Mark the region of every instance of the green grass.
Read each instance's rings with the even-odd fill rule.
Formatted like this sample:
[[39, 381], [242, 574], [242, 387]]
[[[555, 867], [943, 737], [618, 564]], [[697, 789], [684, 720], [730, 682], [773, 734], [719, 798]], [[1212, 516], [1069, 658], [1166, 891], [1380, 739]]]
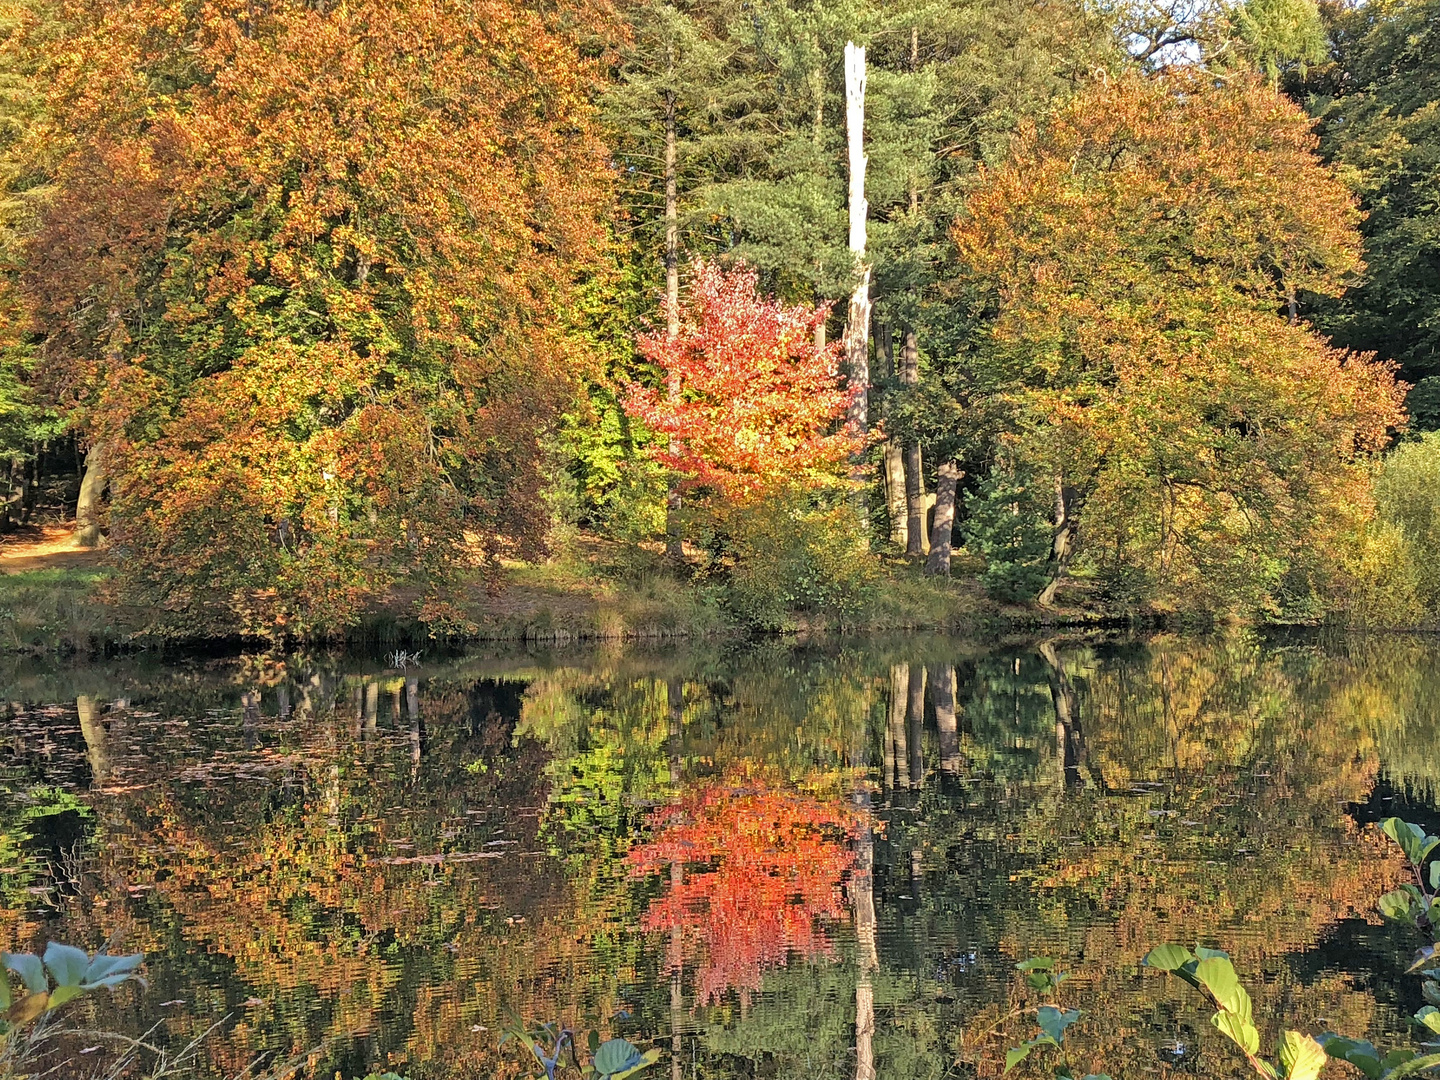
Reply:
[[96, 569], [50, 569], [0, 575], [0, 650], [13, 652], [50, 651], [90, 651], [121, 640], [127, 635], [118, 610], [103, 603], [95, 594], [110, 572]]

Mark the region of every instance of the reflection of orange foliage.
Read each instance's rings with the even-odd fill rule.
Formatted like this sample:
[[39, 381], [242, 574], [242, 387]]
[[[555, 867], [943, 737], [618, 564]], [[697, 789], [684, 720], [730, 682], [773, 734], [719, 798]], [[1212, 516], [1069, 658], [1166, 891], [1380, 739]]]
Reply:
[[807, 957], [827, 955], [832, 947], [817, 920], [839, 918], [845, 913], [840, 883], [854, 860], [846, 841], [855, 829], [854, 814], [842, 804], [828, 804], [808, 795], [760, 788], [738, 789], [715, 784], [685, 794], [678, 803], [656, 811], [650, 820], [657, 839], [632, 849], [628, 859], [636, 876], [680, 866], [685, 873], [672, 875], [662, 896], [650, 904], [642, 927], [672, 932], [671, 965], [680, 966], [686, 954], [702, 957], [696, 978], [698, 1000], [710, 1004], [734, 986], [744, 994], [759, 988], [764, 968], [783, 964], [792, 951]]

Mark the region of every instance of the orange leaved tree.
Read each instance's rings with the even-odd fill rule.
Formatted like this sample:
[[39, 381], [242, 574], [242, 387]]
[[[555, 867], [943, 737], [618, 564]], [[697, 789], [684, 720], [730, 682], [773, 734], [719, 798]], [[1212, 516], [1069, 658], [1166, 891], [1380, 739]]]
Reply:
[[1338, 294], [1359, 264], [1358, 215], [1345, 188], [1314, 156], [1316, 140], [1302, 111], [1257, 79], [1218, 84], [1197, 73], [1150, 79], [1134, 76], [1091, 86], [1041, 126], [1022, 130], [1001, 166], [983, 173], [953, 231], [967, 288], [988, 313], [986, 380], [1014, 417], [1003, 457], [1053, 487], [1051, 581], [1040, 597], [1046, 603], [1076, 558], [1123, 602], [1194, 608], [1273, 608], [1307, 595], [1339, 562], [1370, 506], [1368, 456], [1383, 448], [1391, 428], [1402, 423], [1401, 392], [1388, 365], [1330, 348], [1299, 318], [1306, 293]]
[[369, 0], [191, 4], [181, 0], [63, 0], [65, 35], [48, 46], [52, 153], [58, 192], [30, 249], [26, 283], [53, 396], [82, 417], [111, 489], [110, 528], [126, 597], [170, 614], [165, 626], [185, 631], [325, 633], [346, 626], [375, 594], [400, 583], [429, 598], [428, 617], [451, 616], [437, 587], [477, 549], [483, 557], [537, 545], [545, 521], [538, 502], [538, 441], [564, 399], [576, 357], [561, 319], [570, 285], [602, 241], [609, 175], [587, 103], [592, 75], [568, 29], [594, 21], [570, 5], [532, 5], [519, 0]]
[[816, 347], [813, 330], [828, 314], [828, 306], [787, 306], [758, 293], [758, 272], [742, 264], [729, 271], [712, 262], [699, 261], [692, 267], [688, 288], [679, 301], [679, 333], [641, 336], [640, 353], [659, 369], [665, 389], [631, 385], [626, 401], [626, 410], [662, 437], [650, 451], [652, 458], [682, 474], [684, 488], [703, 488], [731, 498], [754, 496], [781, 485], [819, 483], [835, 480], [855, 445], [855, 438], [838, 427], [851, 399], [839, 373], [839, 343]]

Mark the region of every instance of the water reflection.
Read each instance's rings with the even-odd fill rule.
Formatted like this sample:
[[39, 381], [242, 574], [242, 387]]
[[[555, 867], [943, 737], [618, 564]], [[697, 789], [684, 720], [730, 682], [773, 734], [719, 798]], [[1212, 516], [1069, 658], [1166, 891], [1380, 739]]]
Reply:
[[1365, 827], [1395, 796], [1428, 813], [1440, 764], [1435, 644], [1408, 640], [1270, 641], [1241, 633], [1211, 640], [1053, 641], [989, 648], [930, 638], [840, 647], [462, 657], [405, 671], [331, 658], [53, 669], [16, 661], [2, 674], [7, 717], [0, 740], [0, 945], [29, 948], [51, 936], [94, 947], [111, 938], [150, 955], [151, 986], [87, 1004], [89, 1023], [181, 1043], [211, 1027], [198, 1075], [231, 1077], [256, 1062], [303, 1055], [302, 1075], [352, 1077], [384, 1065], [424, 1078], [522, 1075], [524, 1059], [496, 1046], [504, 1016], [563, 1021], [665, 1047], [672, 1077], [922, 1077], [999, 1075], [1004, 1047], [1024, 1036], [1012, 964], [1027, 954], [1063, 957], [1068, 1002], [1088, 1011], [1070, 1037], [1073, 1064], [1113, 1075], [1245, 1075], [1194, 999], [1141, 972], [1138, 959], [1159, 940], [1199, 941], [1229, 949], [1270, 1026], [1334, 1027], [1385, 1042], [1403, 1035], [1413, 987], [1398, 971], [1407, 945], [1370, 917], [1374, 899], [1401, 875], [1392, 855]]

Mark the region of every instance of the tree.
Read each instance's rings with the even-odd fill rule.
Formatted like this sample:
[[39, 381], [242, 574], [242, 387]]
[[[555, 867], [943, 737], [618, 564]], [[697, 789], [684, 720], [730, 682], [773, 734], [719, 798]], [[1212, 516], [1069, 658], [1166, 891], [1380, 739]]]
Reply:
[[1353, 183], [1366, 216], [1361, 226], [1368, 269], [1362, 281], [1339, 297], [1307, 297], [1318, 327], [1342, 346], [1370, 351], [1400, 363], [1404, 379], [1416, 385], [1408, 403], [1416, 425], [1428, 430], [1440, 426], [1440, 264], [1440, 240], [1433, 209], [1440, 196], [1440, 170], [1435, 163], [1440, 129], [1440, 7], [1434, 0], [1407, 0], [1383, 5], [1325, 6], [1333, 60], [1290, 84], [1319, 122], [1322, 154]]
[[840, 376], [837, 344], [816, 346], [813, 330], [828, 315], [828, 307], [786, 306], [758, 294], [758, 273], [744, 265], [728, 271], [703, 260], [693, 265], [687, 295], [683, 295], [677, 336], [652, 334], [640, 338], [640, 352], [658, 368], [667, 392], [632, 383], [626, 410], [672, 442], [650, 447], [651, 457], [682, 474], [686, 488], [705, 488], [733, 498], [757, 495], [772, 487], [806, 481], [821, 484], [834, 481], [858, 438], [835, 428], [851, 400]]
[[990, 391], [1014, 411], [1005, 439], [1020, 465], [1054, 478], [1052, 587], [1084, 548], [1087, 567], [1119, 599], [1163, 606], [1271, 608], [1320, 584], [1370, 503], [1368, 461], [1403, 420], [1400, 392], [1390, 366], [1330, 348], [1306, 326], [1290, 322], [1286, 301], [1297, 291], [1337, 294], [1358, 264], [1357, 215], [1345, 189], [1313, 156], [1315, 140], [1301, 111], [1255, 79], [1218, 85], [1195, 74], [1101, 82], [1017, 140], [1005, 165], [988, 173], [954, 230], [972, 297], [994, 318], [987, 336]]
[[111, 520], [125, 596], [163, 611], [184, 631], [331, 632], [352, 622], [369, 597], [402, 580], [429, 594], [425, 617], [449, 617], [435, 589], [468, 560], [467, 532], [484, 558], [537, 549], [546, 521], [538, 499], [540, 438], [567, 397], [573, 357], [563, 316], [575, 277], [595, 258], [607, 196], [607, 169], [587, 101], [592, 77], [568, 31], [570, 9], [536, 10], [510, 0], [442, 0], [424, 5], [372, 0], [325, 6], [286, 1], [259, 9], [191, 6], [172, 0], [139, 0], [121, 7], [71, 0], [65, 37], [49, 53], [51, 137], [59, 143], [58, 192], [29, 251], [27, 283], [56, 400], [87, 415], [87, 435], [104, 459], [112, 491]]

